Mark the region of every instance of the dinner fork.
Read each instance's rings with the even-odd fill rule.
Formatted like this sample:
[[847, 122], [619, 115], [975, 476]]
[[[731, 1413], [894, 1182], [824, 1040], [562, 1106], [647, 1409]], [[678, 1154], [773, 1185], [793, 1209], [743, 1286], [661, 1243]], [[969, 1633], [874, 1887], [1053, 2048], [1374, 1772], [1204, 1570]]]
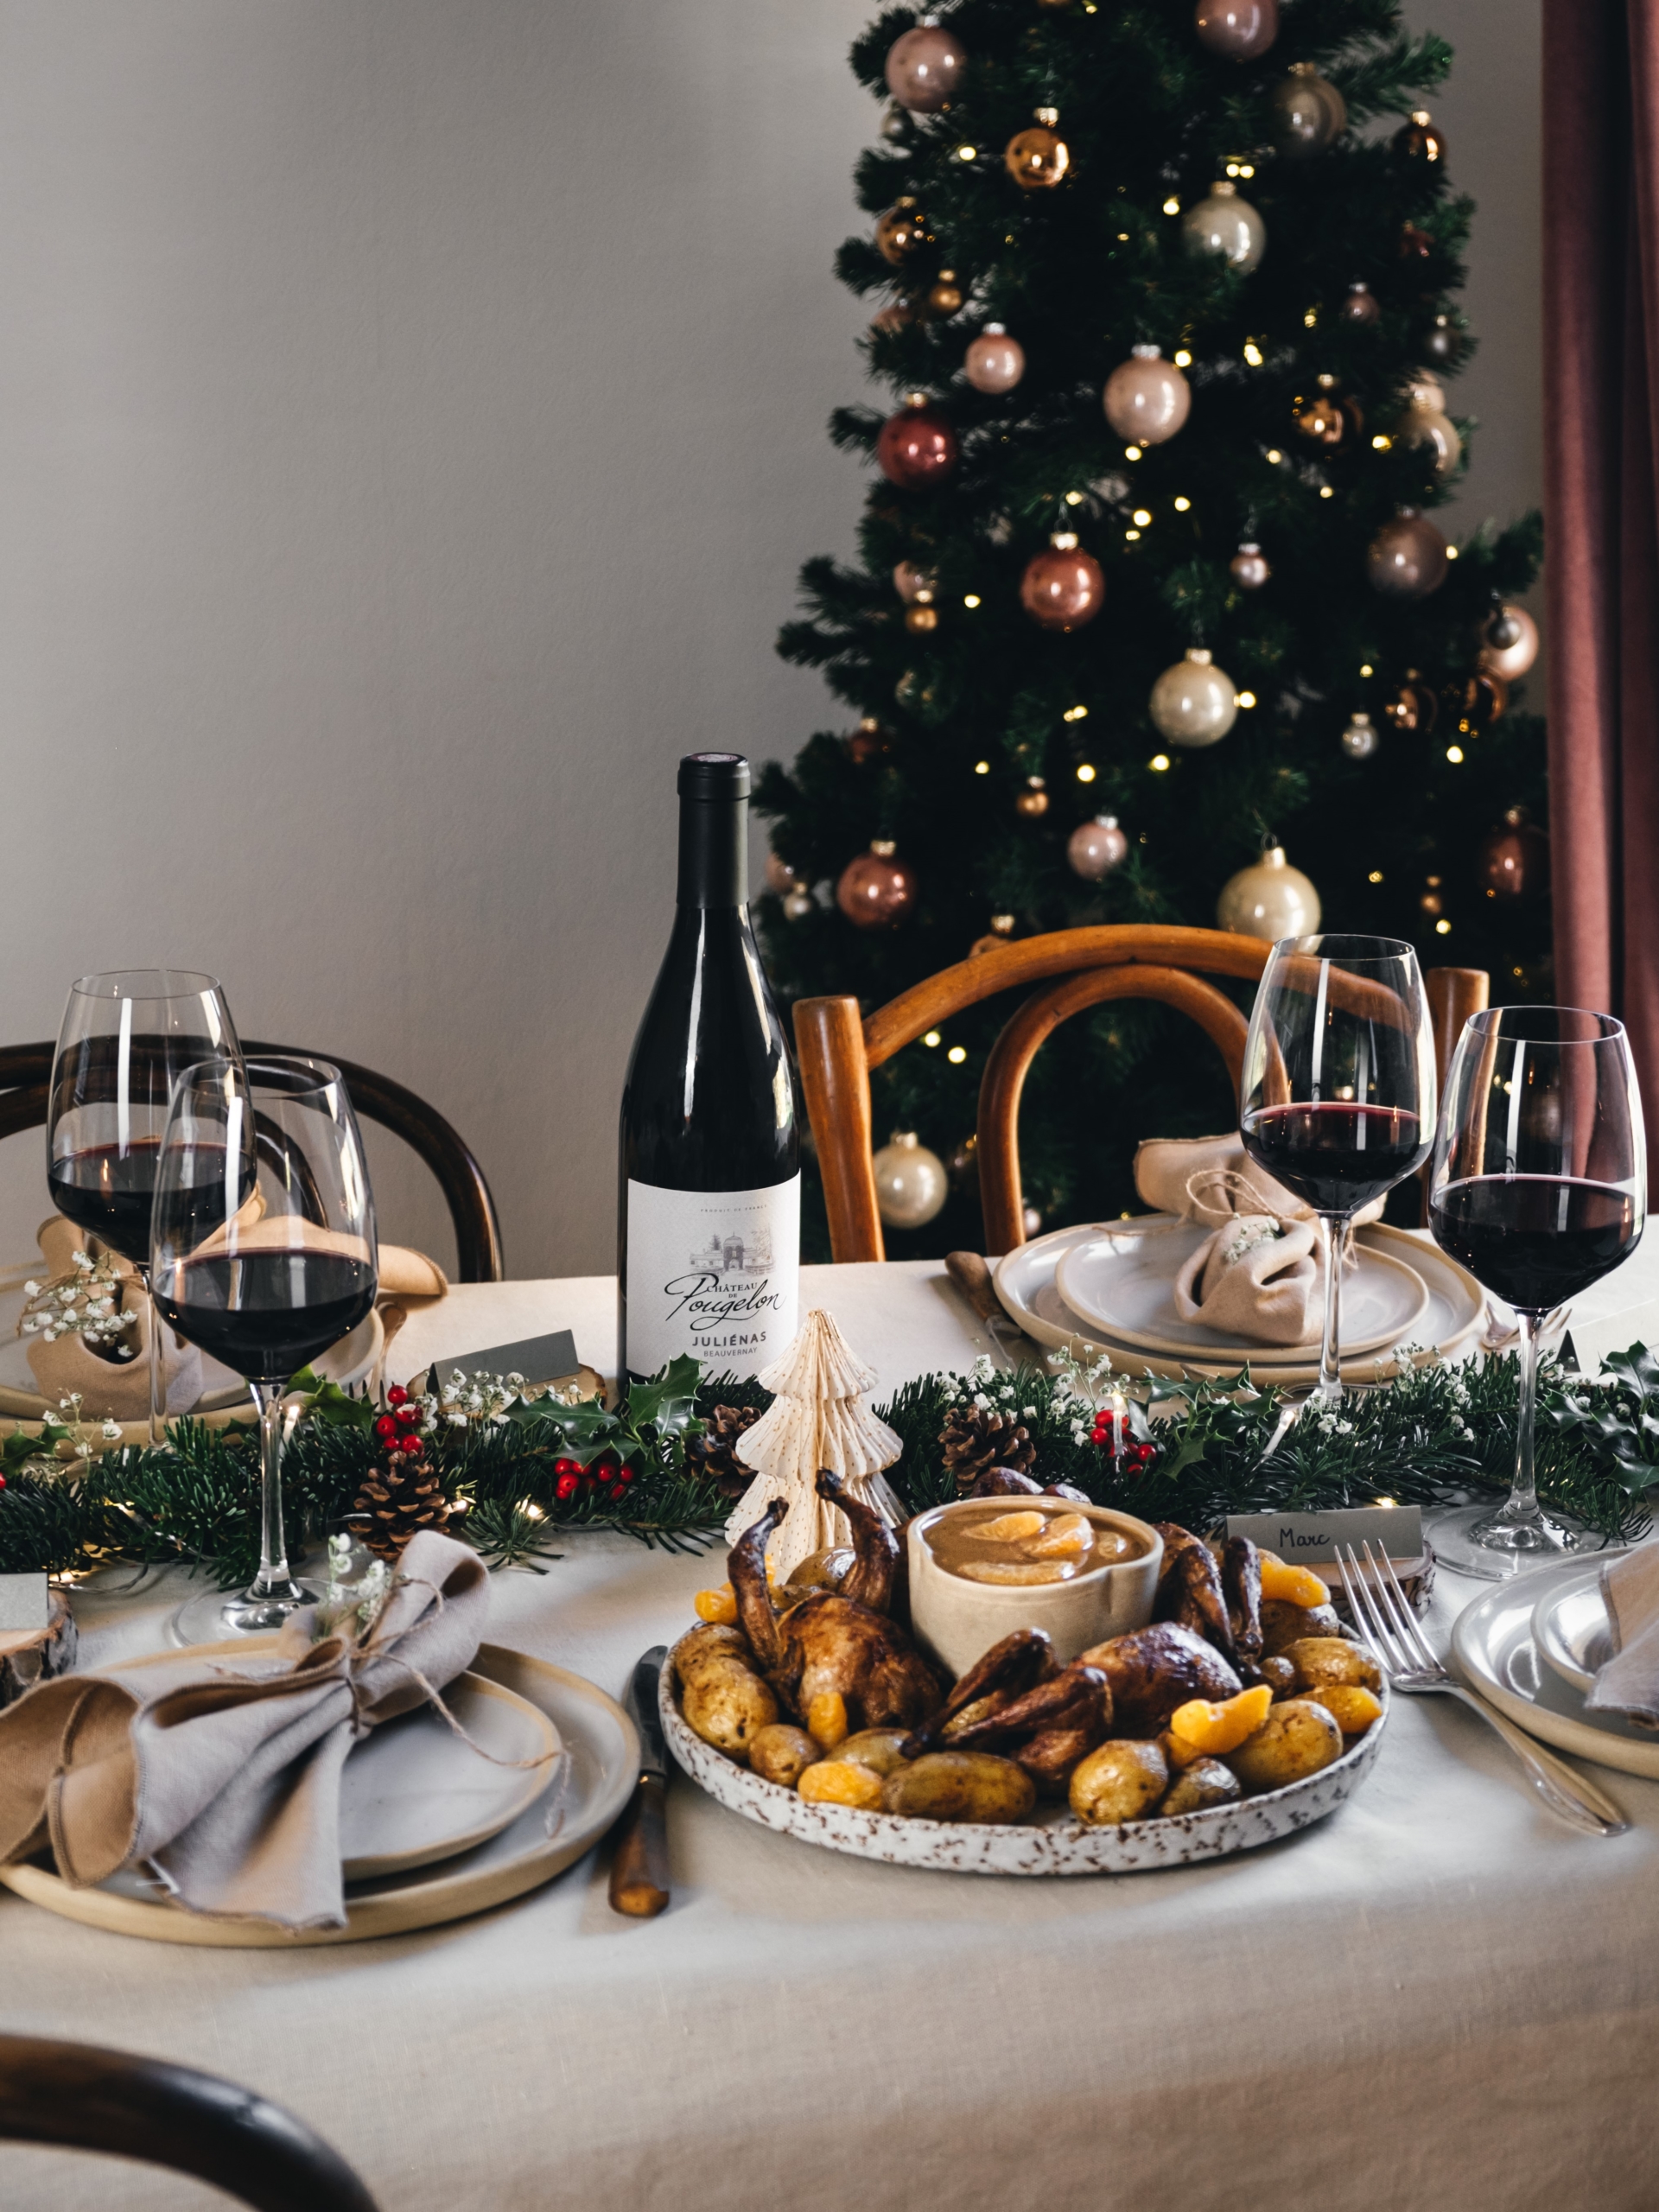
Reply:
[[1554, 1812], [1581, 1831], [1606, 1835], [1625, 1833], [1630, 1826], [1614, 1802], [1574, 1769], [1532, 1741], [1520, 1728], [1459, 1683], [1435, 1656], [1420, 1626], [1386, 1554], [1376, 1558], [1368, 1540], [1363, 1548], [1372, 1580], [1368, 1583], [1352, 1545], [1337, 1547], [1337, 1565], [1356, 1625], [1368, 1630], [1388, 1673], [1391, 1688], [1406, 1694], [1441, 1693], [1456, 1698], [1486, 1721], [1517, 1756], [1537, 1792]]

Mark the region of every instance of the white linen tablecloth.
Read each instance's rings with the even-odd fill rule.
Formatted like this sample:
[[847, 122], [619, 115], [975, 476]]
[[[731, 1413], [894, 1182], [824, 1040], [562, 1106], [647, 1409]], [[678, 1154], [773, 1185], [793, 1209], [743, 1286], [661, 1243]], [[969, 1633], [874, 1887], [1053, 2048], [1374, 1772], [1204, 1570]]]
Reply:
[[[321, 1950], [224, 1952], [151, 1945], [75, 1927], [0, 1892], [0, 2026], [124, 2046], [219, 2071], [289, 2105], [338, 2145], [393, 2212], [1646, 2212], [1659, 2198], [1651, 2081], [1659, 2035], [1659, 1785], [1598, 1770], [1637, 1826], [1618, 1840], [1584, 1838], [1548, 1815], [1497, 1739], [1448, 1701], [1399, 1700], [1376, 1770], [1355, 1801], [1301, 1837], [1213, 1866], [1114, 1878], [1001, 1880], [887, 1867], [817, 1850], [745, 1823], [677, 1776], [669, 1794], [674, 1904], [658, 1922], [626, 1923], [607, 1910], [602, 1852], [528, 1898], [472, 1922], [382, 1942]], [[547, 1573], [498, 1576], [490, 1634], [620, 1689], [642, 1649], [675, 1637], [720, 1564], [651, 1552], [621, 1537], [574, 1538]], [[936, 1263], [804, 1270], [804, 1302], [828, 1304], [887, 1388], [932, 1367], [964, 1365], [983, 1342]], [[590, 1278], [465, 1288], [404, 1328], [394, 1369], [569, 1325], [585, 1360], [612, 1365], [613, 1284]], [[224, 2200], [162, 2173], [0, 2145], [0, 2204], [9, 2212], [207, 2207]], [[134, 1602], [83, 1604], [88, 1662], [155, 1645], [179, 1582]], [[1638, 1255], [1602, 1295], [1615, 1340], [1659, 1274]], [[1433, 1619], [1437, 1643], [1474, 1587], [1443, 1576]]]

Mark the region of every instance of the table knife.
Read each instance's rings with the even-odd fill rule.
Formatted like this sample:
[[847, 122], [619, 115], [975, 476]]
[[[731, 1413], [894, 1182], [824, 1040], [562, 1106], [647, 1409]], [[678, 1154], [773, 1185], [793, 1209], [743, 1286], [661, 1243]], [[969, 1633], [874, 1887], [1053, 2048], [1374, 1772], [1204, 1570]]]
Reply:
[[667, 1757], [658, 1708], [658, 1685], [667, 1647], [659, 1644], [647, 1651], [636, 1665], [624, 1696], [624, 1703], [639, 1732], [641, 1749], [640, 1773], [633, 1796], [613, 1831], [613, 1849], [608, 1893], [611, 1909], [628, 1916], [651, 1917], [664, 1910], [671, 1900], [665, 1818]]
[[[946, 1271], [985, 1326], [992, 1341], [1013, 1366], [1019, 1366], [1028, 1340], [1009, 1317], [996, 1294], [990, 1268], [982, 1255], [965, 1250], [950, 1252], [945, 1258]], [[1004, 1332], [1011, 1341], [1004, 1341]]]

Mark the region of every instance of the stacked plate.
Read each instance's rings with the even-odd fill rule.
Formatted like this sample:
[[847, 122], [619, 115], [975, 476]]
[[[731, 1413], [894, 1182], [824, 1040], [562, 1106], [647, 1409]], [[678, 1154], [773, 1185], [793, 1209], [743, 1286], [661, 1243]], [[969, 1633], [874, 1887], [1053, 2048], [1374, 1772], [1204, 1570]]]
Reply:
[[[346, 1760], [340, 1785], [340, 1835], [347, 1926], [291, 1933], [267, 1921], [207, 1918], [171, 1904], [160, 1880], [131, 1870], [93, 1888], [72, 1889], [45, 1865], [0, 1867], [0, 1884], [64, 1916], [121, 1933], [193, 1945], [266, 1948], [360, 1940], [436, 1924], [485, 1910], [543, 1884], [581, 1855], [615, 1821], [639, 1777], [639, 1751], [636, 1729], [615, 1702], [581, 1677], [527, 1656], [483, 1644], [472, 1669], [445, 1688], [445, 1704], [472, 1742], [465, 1741], [429, 1705], [374, 1730]], [[175, 1668], [181, 1658], [200, 1657], [205, 1667], [270, 1649], [272, 1639], [251, 1639], [155, 1655], [155, 1662]]]
[[1531, 1733], [1553, 1745], [1631, 1773], [1659, 1779], [1659, 1738], [1618, 1715], [1587, 1710], [1584, 1702], [1598, 1669], [1612, 1654], [1611, 1626], [1600, 1586], [1604, 1565], [1622, 1554], [1618, 1548], [1560, 1560], [1534, 1573], [1497, 1586], [1467, 1607], [1452, 1627], [1452, 1653], [1459, 1669], [1470, 1686]]
[[[1287, 1388], [1302, 1388], [1318, 1380], [1319, 1338], [1290, 1347], [1248, 1341], [1179, 1318], [1173, 1287], [1182, 1266], [1211, 1232], [1172, 1215], [1052, 1231], [1019, 1248], [998, 1262], [994, 1279], [999, 1299], [1020, 1327], [1039, 1344], [1085, 1356], [1107, 1351], [1119, 1368], [1173, 1378], [1234, 1374], [1247, 1363], [1265, 1379]], [[1484, 1298], [1474, 1279], [1432, 1244], [1398, 1230], [1378, 1225], [1357, 1232], [1357, 1264], [1345, 1274], [1341, 1291], [1344, 1377], [1356, 1382], [1385, 1379], [1398, 1370], [1397, 1348], [1410, 1344], [1415, 1359], [1443, 1357], [1461, 1347], [1481, 1325]]]

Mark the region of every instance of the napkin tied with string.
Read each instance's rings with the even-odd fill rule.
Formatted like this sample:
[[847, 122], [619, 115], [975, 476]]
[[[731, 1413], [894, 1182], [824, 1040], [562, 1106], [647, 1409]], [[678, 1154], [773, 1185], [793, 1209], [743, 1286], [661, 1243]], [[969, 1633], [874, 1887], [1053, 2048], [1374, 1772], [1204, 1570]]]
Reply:
[[1640, 1545], [1602, 1567], [1601, 1588], [1608, 1615], [1614, 1656], [1602, 1665], [1585, 1700], [1587, 1710], [1618, 1713], [1643, 1730], [1659, 1731], [1659, 1541]]
[[346, 1923], [340, 1839], [340, 1782], [347, 1754], [369, 1730], [438, 1696], [474, 1659], [488, 1613], [487, 1572], [475, 1552], [436, 1531], [422, 1530], [409, 1542], [386, 1603], [359, 1642], [336, 1633], [312, 1645], [310, 1608], [290, 1619], [276, 1653], [176, 1661], [60, 1678], [39, 1685], [0, 1715], [0, 1864], [50, 1852], [60, 1876], [72, 1887], [91, 1887], [125, 1867], [149, 1868], [187, 1910], [210, 1916], [256, 1917], [293, 1930]]
[[[1314, 1211], [1250, 1161], [1236, 1132], [1211, 1138], [1147, 1140], [1137, 1150], [1134, 1172], [1138, 1193], [1158, 1211], [1210, 1227], [1212, 1232], [1183, 1264], [1173, 1286], [1178, 1315], [1233, 1337], [1281, 1347], [1310, 1344], [1318, 1336], [1324, 1288], [1324, 1249]], [[1381, 1200], [1355, 1216], [1359, 1224], [1381, 1216]]]

